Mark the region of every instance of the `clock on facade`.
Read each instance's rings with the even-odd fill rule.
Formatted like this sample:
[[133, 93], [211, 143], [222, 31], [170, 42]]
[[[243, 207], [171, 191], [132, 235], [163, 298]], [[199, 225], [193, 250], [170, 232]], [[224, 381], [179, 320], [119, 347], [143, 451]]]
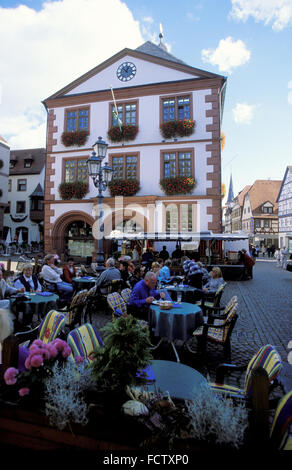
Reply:
[[137, 70], [135, 65], [133, 63], [129, 62], [124, 62], [118, 67], [117, 72], [117, 77], [122, 81], [128, 81], [132, 79], [135, 75]]

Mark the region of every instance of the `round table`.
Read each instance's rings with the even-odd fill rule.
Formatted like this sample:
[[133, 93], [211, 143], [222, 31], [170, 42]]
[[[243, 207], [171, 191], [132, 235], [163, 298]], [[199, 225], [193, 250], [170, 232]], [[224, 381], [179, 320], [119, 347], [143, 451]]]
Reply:
[[175, 293], [175, 296], [172, 295], [173, 300], [176, 300], [177, 298], [177, 293], [181, 293], [182, 295], [182, 300], [186, 301], [187, 300], [188, 300], [187, 294], [191, 294], [197, 290], [196, 288], [188, 285], [179, 285], [175, 286], [171, 285], [170, 286], [166, 286], [165, 288], [170, 294]]
[[203, 324], [203, 316], [201, 308], [197, 305], [184, 302], [179, 303], [181, 304], [173, 303], [173, 307], [169, 310], [161, 310], [159, 305], [151, 304], [150, 313], [150, 324], [154, 331], [154, 335], [165, 338], [169, 341], [173, 341], [176, 339], [184, 341], [190, 338], [197, 327]]
[[86, 276], [82, 277], [76, 277], [72, 279], [72, 282], [76, 292], [78, 292], [85, 289], [88, 290], [96, 285], [97, 279], [96, 277]]
[[193, 393], [196, 388], [200, 386], [208, 383], [204, 376], [194, 369], [186, 365], [180, 363], [163, 360], [153, 360], [151, 363], [155, 378], [155, 382], [145, 384], [143, 387], [150, 391], [157, 390], [163, 393], [168, 392], [172, 398], [187, 400], [193, 399]]
[[[56, 301], [60, 298], [57, 294], [52, 293], [46, 296], [35, 293], [30, 293], [26, 292], [24, 295], [30, 299], [28, 300], [20, 301], [22, 307], [25, 306], [24, 315], [37, 315], [38, 319], [42, 318], [49, 312], [47, 311], [58, 309]], [[11, 297], [11, 306], [14, 306], [14, 310], [17, 310], [16, 297]]]

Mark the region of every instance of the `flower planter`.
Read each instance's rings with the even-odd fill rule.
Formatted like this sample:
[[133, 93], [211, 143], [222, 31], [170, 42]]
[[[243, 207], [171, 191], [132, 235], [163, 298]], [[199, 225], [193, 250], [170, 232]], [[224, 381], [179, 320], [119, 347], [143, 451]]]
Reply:
[[189, 119], [188, 119], [183, 120], [171, 121], [161, 124], [160, 129], [161, 133], [164, 138], [170, 138], [178, 136], [182, 137], [191, 135], [194, 131], [195, 122], [194, 121]]
[[109, 139], [113, 142], [117, 142], [134, 140], [138, 132], [138, 126], [126, 125], [122, 125], [121, 128], [117, 126], [113, 126], [109, 129], [108, 134]]
[[88, 192], [89, 190], [89, 186], [87, 182], [75, 181], [77, 182], [64, 182], [59, 185], [59, 191], [61, 199], [65, 200], [76, 199], [83, 199]]
[[85, 130], [81, 131], [71, 131], [63, 132], [63, 133], [61, 137], [62, 144], [66, 147], [75, 146], [83, 146], [86, 142], [89, 135], [89, 132]]
[[160, 186], [166, 195], [171, 195], [188, 194], [192, 192], [196, 185], [194, 178], [188, 177], [177, 177], [175, 178], [164, 178], [160, 180]]
[[140, 187], [139, 181], [135, 179], [125, 180], [124, 179], [120, 180], [116, 179], [111, 181], [108, 186], [110, 193], [112, 197], [117, 196], [125, 196], [125, 197], [134, 195], [139, 191]]

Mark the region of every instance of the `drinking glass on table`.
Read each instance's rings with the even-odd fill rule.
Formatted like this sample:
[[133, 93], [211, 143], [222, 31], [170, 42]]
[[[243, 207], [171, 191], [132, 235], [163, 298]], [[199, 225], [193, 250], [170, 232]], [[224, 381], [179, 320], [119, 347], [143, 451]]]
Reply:
[[178, 291], [177, 294], [177, 302], [180, 303], [181, 303], [182, 299], [182, 292]]

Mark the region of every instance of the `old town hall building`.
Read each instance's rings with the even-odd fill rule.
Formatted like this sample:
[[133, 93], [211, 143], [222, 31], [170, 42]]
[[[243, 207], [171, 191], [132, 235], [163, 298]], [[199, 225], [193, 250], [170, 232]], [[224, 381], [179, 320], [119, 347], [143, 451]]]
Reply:
[[109, 187], [104, 193], [104, 223], [110, 235], [111, 230], [134, 229], [138, 231], [158, 232], [177, 231], [201, 232], [206, 231], [221, 232], [221, 149], [220, 140], [226, 81], [225, 77], [189, 66], [169, 53], [163, 44], [156, 45], [148, 41], [136, 49], [124, 49], [43, 101], [48, 113], [45, 197], [45, 226], [44, 231], [45, 251], [62, 253], [68, 248], [71, 255], [89, 256], [96, 250], [96, 242], [92, 235], [92, 227], [96, 218], [97, 191], [88, 175], [86, 163], [92, 152], [92, 147], [100, 135], [109, 144], [106, 160], [113, 169], [113, 179]]

